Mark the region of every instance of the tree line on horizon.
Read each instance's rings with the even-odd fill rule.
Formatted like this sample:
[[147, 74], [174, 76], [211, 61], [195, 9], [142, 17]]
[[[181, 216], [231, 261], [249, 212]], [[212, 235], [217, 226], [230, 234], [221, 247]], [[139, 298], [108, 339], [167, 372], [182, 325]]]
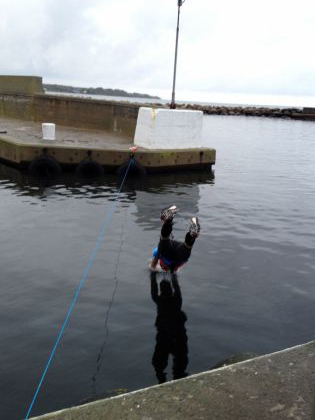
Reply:
[[94, 88], [90, 87], [89, 88], [81, 87], [77, 87], [64, 85], [54, 84], [43, 84], [44, 90], [46, 91], [67, 93], [80, 94], [87, 94], [98, 95], [128, 97], [139, 98], [162, 99], [157, 96], [152, 96], [148, 94], [144, 94], [135, 92], [130, 93], [121, 89], [115, 89], [98, 87]]

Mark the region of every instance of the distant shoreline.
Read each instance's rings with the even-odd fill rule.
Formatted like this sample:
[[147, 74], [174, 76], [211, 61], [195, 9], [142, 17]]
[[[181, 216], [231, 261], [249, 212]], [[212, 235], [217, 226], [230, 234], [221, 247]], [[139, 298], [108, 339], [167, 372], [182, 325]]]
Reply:
[[[250, 116], [276, 118], [299, 119], [315, 121], [315, 108], [305, 107], [279, 106], [242, 105], [228, 104], [210, 104], [186, 101], [179, 101], [175, 104], [177, 109], [186, 110], [200, 110], [206, 115], [239, 116]], [[58, 92], [46, 91], [46, 94], [51, 95], [66, 95], [68, 94], [79, 99], [103, 101], [116, 101], [121, 103], [126, 102], [133, 105], [139, 106], [151, 106], [154, 108], [170, 108], [170, 101], [161, 99], [157, 99], [154, 97], [145, 97], [141, 96], [137, 97], [124, 97], [118, 96], [114, 97], [109, 95], [102, 95], [84, 94], [68, 92]]]
[[132, 93], [119, 89], [104, 88], [100, 87], [95, 88], [89, 87], [89, 88], [55, 84], [43, 84], [44, 91], [50, 91], [63, 93], [80, 94], [85, 94], [100, 95], [117, 97], [136, 98], [156, 99], [158, 100], [162, 99], [159, 97], [141, 93], [133, 92]]

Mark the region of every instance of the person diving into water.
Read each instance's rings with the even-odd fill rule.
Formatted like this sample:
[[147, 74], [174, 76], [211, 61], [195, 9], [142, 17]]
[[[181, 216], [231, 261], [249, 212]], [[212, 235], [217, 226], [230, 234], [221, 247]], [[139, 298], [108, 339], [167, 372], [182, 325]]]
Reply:
[[192, 248], [196, 239], [199, 235], [200, 231], [200, 225], [197, 217], [192, 217], [190, 220], [190, 226], [183, 243], [170, 238], [171, 236], [173, 225], [173, 219], [178, 210], [178, 206], [173, 205], [163, 210], [162, 209], [160, 218], [164, 222], [161, 231], [160, 242], [153, 252], [153, 257], [150, 264], [151, 270], [155, 270], [159, 261], [161, 268], [165, 271], [169, 271], [173, 273], [177, 271], [179, 267], [186, 263], [190, 257]]

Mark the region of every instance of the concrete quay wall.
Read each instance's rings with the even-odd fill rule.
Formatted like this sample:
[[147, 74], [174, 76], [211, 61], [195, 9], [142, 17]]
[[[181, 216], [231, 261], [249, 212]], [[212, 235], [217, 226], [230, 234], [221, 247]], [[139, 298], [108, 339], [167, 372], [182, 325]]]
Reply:
[[[52, 95], [44, 94], [42, 77], [32, 76], [18, 76], [0, 75], [0, 116], [42, 122], [51, 122], [62, 125], [80, 128], [99, 129], [134, 136], [139, 107], [144, 104], [125, 102], [95, 100], [83, 98], [77, 98], [70, 96]], [[257, 116], [280, 118], [291, 118], [296, 119], [315, 120], [315, 108], [310, 108], [284, 107], [286, 108], [247, 106], [228, 106], [200, 105], [199, 104], [177, 104], [177, 109], [201, 110], [205, 115]], [[158, 104], [147, 104], [153, 107], [169, 108], [169, 104], [164, 105]]]
[[38, 122], [48, 122], [71, 127], [101, 130], [112, 132], [116, 132], [133, 138], [136, 126], [139, 105], [126, 103], [94, 100], [64, 96], [43, 94], [35, 94], [31, 95], [19, 93], [0, 93], [0, 117], [19, 119]]
[[191, 420], [283, 420], [287, 419], [304, 420], [315, 419], [315, 342], [309, 343], [214, 370], [130, 393], [55, 412], [34, 418], [34, 420], [128, 420]]
[[0, 117], [13, 118], [39, 122], [50, 122], [60, 125], [81, 128], [101, 130], [105, 130], [111, 132], [118, 132], [124, 135], [133, 137], [135, 130], [139, 105], [112, 101], [107, 101], [93, 100], [69, 96], [53, 95], [44, 94], [42, 81], [42, 77], [30, 76], [20, 76], [0, 75]]
[[20, 76], [4, 75], [0, 75], [0, 92], [26, 94], [32, 95], [33, 94], [43, 94], [44, 92], [42, 81], [42, 77], [32, 76]]
[[[43, 94], [11, 93], [0, 91], [0, 117], [17, 119], [42, 123], [49, 122], [64, 126], [87, 129], [102, 130], [113, 133], [118, 133], [125, 137], [134, 138], [136, 127], [138, 114], [140, 106], [145, 106], [145, 104], [98, 100], [57, 95]], [[222, 106], [211, 106], [187, 104], [185, 105], [178, 105], [178, 109], [201, 110], [205, 115], [256, 116], [262, 117], [285, 118], [315, 120], [315, 113], [309, 108], [300, 109], [296, 108], [288, 108], [244, 107]], [[168, 106], [152, 104], [151, 107], [168, 108]]]

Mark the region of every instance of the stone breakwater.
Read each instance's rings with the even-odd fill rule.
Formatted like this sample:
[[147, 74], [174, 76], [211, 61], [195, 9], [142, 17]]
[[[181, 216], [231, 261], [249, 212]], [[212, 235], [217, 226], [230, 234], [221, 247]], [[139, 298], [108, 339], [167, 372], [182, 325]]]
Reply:
[[177, 107], [178, 109], [201, 110], [204, 114], [209, 115], [219, 115], [242, 116], [254, 116], [263, 117], [286, 118], [303, 118], [304, 113], [302, 108], [279, 108], [273, 107], [235, 106], [213, 106], [192, 104], [179, 105], [178, 103]]

